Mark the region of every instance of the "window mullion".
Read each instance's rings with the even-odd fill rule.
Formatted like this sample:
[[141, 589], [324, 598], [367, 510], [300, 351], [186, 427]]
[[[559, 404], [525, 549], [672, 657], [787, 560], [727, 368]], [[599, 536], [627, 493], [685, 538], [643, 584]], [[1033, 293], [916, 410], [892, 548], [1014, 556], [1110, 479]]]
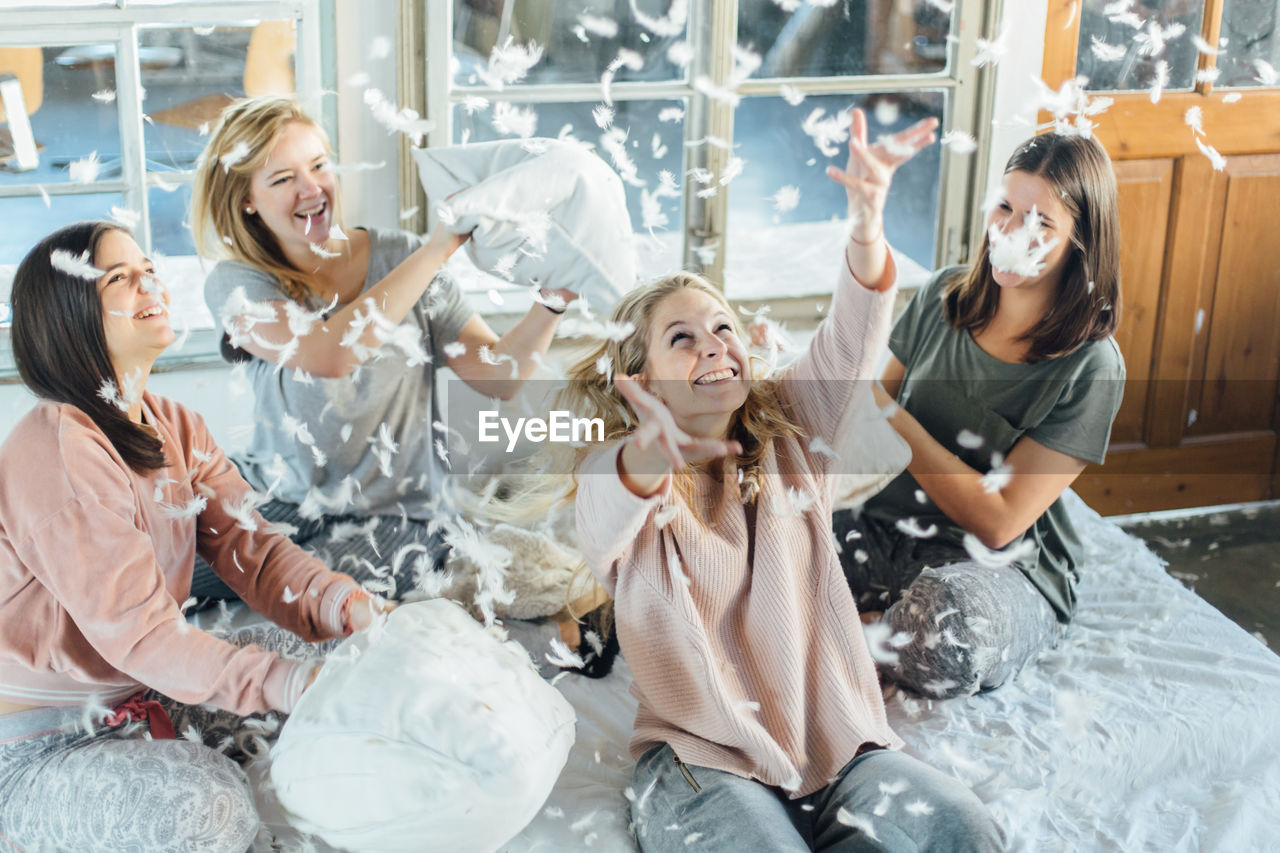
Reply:
[[[724, 187], [710, 198], [699, 198], [698, 191], [701, 186], [687, 176], [691, 169], [702, 168], [719, 178], [732, 153], [734, 107], [695, 91], [690, 98], [685, 124], [685, 173], [684, 181], [685, 229], [683, 255], [685, 269], [700, 272], [723, 289], [728, 188]], [[695, 58], [690, 72], [693, 78], [706, 77], [717, 87], [727, 86], [733, 66], [733, 48], [736, 44], [738, 5], [736, 0], [722, 3], [693, 4], [690, 17], [690, 39]], [[704, 263], [698, 250], [713, 248], [715, 252], [710, 263]], [[705, 141], [710, 137], [727, 141], [731, 146], [726, 149]]]
[[121, 177], [126, 186], [124, 193], [124, 206], [140, 214], [135, 236], [144, 252], [151, 253], [152, 247], [149, 208], [145, 183], [146, 163], [140, 77], [139, 46], [139, 25], [129, 24], [117, 31], [117, 55], [115, 64], [120, 140]]

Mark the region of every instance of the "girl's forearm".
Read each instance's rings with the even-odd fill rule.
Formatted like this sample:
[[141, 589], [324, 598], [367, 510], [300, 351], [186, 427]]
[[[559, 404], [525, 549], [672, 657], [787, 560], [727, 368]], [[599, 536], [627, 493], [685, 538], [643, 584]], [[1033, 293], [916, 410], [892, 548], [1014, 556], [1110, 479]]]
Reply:
[[358, 353], [361, 348], [373, 350], [382, 346], [377, 322], [367, 322], [357, 337], [349, 339], [353, 326], [363, 322], [373, 307], [388, 322], [400, 324], [421, 298], [450, 255], [447, 248], [434, 240], [416, 250], [390, 273], [356, 300], [341, 309], [300, 338], [297, 352], [286, 366], [298, 368], [321, 377], [339, 377], [348, 375], [363, 362]]
[[969, 466], [930, 435], [910, 413], [899, 407], [890, 420], [896, 431], [906, 440], [912, 451], [912, 459], [907, 469], [935, 505], [960, 527], [973, 533], [989, 547], [1003, 547], [1007, 542], [996, 541], [1002, 537], [1000, 523], [1008, 514], [1007, 502], [1000, 491], [987, 491], [983, 483], [983, 475]]

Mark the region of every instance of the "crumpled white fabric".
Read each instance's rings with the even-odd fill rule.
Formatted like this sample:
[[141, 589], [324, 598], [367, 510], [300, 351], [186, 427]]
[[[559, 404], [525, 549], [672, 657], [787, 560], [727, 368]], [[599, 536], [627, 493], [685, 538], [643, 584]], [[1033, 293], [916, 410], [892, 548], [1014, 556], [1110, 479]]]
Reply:
[[441, 220], [454, 234], [472, 233], [466, 248], [477, 268], [523, 284], [552, 289], [567, 289], [587, 298], [593, 310], [608, 312], [624, 293], [634, 288], [636, 275], [632, 230], [621, 179], [604, 160], [577, 144], [549, 139], [535, 138], [413, 150], [421, 182], [433, 207], [445, 210]]
[[304, 693], [271, 752], [271, 781], [290, 825], [333, 846], [362, 853], [377, 851], [494, 851], [517, 834], [537, 814], [565, 764], [574, 739], [575, 713], [567, 701], [538, 675], [527, 654], [516, 642], [501, 642], [453, 602], [438, 599], [402, 605], [383, 622], [350, 637], [329, 656], [314, 685]]

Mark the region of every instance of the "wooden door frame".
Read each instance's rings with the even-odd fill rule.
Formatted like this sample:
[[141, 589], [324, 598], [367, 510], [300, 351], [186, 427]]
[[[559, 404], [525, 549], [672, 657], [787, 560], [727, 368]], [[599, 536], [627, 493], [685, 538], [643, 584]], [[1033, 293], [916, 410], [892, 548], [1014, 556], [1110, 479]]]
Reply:
[[[1226, 90], [1243, 96], [1236, 103], [1224, 103], [1224, 90], [1199, 79], [1192, 90], [1166, 92], [1153, 104], [1146, 90], [1096, 92], [1114, 100], [1109, 109], [1091, 118], [1096, 124], [1093, 133], [1114, 160], [1173, 159], [1174, 182], [1149, 378], [1151, 382], [1141, 443], [1113, 447], [1114, 456], [1104, 468], [1090, 465], [1078, 484], [1101, 496], [1128, 477], [1137, 492], [1151, 492], [1173, 481], [1162, 473], [1176, 456], [1213, 470], [1218, 461], [1230, 470], [1228, 444], [1234, 442], [1271, 461], [1271, 469], [1242, 476], [1202, 474], [1181, 477], [1177, 487], [1197, 492], [1195, 501], [1222, 502], [1222, 497], [1245, 491], [1258, 498], [1280, 494], [1280, 441], [1263, 434], [1194, 437], [1186, 435], [1185, 420], [1204, 369], [1206, 336], [1177, 334], [1175, 330], [1194, 327], [1199, 310], [1211, 311], [1216, 277], [1211, 267], [1222, 238], [1220, 216], [1225, 204], [1228, 175], [1214, 170], [1185, 119], [1188, 109], [1199, 107], [1205, 132], [1202, 141], [1226, 158], [1280, 152], [1280, 89], [1244, 87]], [[1083, 0], [1048, 0], [1041, 78], [1054, 91], [1075, 77]], [[1217, 44], [1226, 0], [1205, 0], [1200, 36], [1210, 44]], [[1197, 71], [1215, 67], [1217, 56], [1197, 52]], [[1280, 391], [1270, 426], [1280, 435]], [[1207, 194], [1179, 193], [1181, 187], [1207, 187]], [[1042, 124], [1052, 119], [1042, 112]]]

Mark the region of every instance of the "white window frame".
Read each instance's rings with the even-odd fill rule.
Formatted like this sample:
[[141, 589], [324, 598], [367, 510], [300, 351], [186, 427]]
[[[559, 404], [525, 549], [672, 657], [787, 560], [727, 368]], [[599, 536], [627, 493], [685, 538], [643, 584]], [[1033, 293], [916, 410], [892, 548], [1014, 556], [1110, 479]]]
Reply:
[[[971, 61], [977, 54], [975, 35], [994, 36], [1001, 19], [1001, 0], [955, 0], [951, 31], [964, 37], [948, 40], [946, 70], [935, 73], [896, 75], [859, 75], [750, 79], [736, 89], [741, 96], [780, 96], [784, 85], [808, 95], [855, 95], [872, 92], [942, 91], [945, 101], [941, 132], [954, 129], [971, 133], [978, 141], [978, 150], [966, 158], [942, 153], [934, 266], [958, 262], [966, 256], [970, 242], [981, 230], [980, 195], [974, 188], [985, 177], [995, 73], [992, 68], [975, 68]], [[684, 124], [685, 142], [713, 136], [732, 140], [734, 108], [693, 90], [693, 76], [707, 75], [717, 87], [725, 85], [733, 68], [732, 50], [737, 39], [738, 0], [690, 3], [688, 38], [696, 57], [683, 80], [656, 82], [614, 82], [610, 91], [614, 101], [684, 99], [689, 105]], [[452, 145], [453, 107], [472, 95], [519, 104], [546, 102], [600, 102], [600, 84], [517, 84], [498, 90], [474, 86], [454, 87], [450, 69], [453, 47], [453, 0], [427, 3], [422, 29], [402, 33], [401, 56], [426, 55], [424, 116], [436, 123], [426, 140], [429, 147]], [[696, 186], [684, 180], [684, 226], [682, 258], [686, 268], [722, 282], [728, 235], [729, 191], [698, 199]], [[816, 320], [821, 317], [811, 296], [789, 297], [780, 293], [769, 299], [775, 318]], [[697, 165], [719, 174], [730, 153], [715, 146], [686, 146], [685, 172]], [[698, 248], [718, 243], [721, 247], [710, 264], [700, 262]]]
[[[0, 41], [5, 47], [98, 44], [110, 42], [116, 45], [115, 71], [121, 156], [121, 177], [84, 183], [69, 182], [0, 186], [0, 206], [6, 199], [40, 197], [42, 188], [51, 197], [120, 192], [126, 208], [141, 212], [134, 232], [144, 253], [153, 251], [148, 190], [160, 185], [159, 176], [168, 185], [191, 185], [195, 171], [147, 173], [143, 130], [144, 112], [140, 97], [139, 31], [149, 25], [195, 26], [249, 20], [296, 20], [298, 24], [295, 75], [298, 98], [314, 115], [319, 115], [322, 84], [320, 0], [182, 0], [164, 5], [131, 3], [127, 0], [116, 0], [113, 5], [89, 4], [10, 9], [3, 11], [4, 28]], [[157, 370], [220, 361], [218, 336], [213, 329], [193, 330], [182, 351], [164, 355], [157, 361]], [[0, 383], [17, 381], [8, 326], [0, 330]]]

